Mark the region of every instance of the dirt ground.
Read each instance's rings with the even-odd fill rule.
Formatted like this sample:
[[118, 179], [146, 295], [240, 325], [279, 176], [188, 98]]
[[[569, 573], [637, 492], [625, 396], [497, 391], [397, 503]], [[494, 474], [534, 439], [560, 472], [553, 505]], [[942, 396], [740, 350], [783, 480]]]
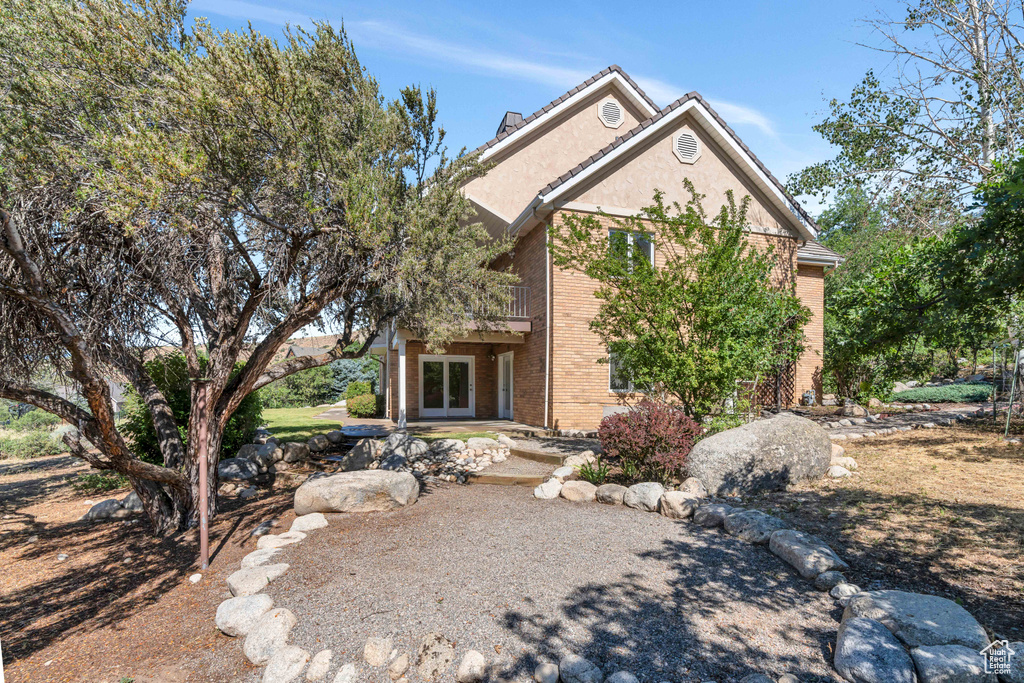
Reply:
[[[0, 626], [6, 681], [116, 683], [134, 679], [134, 683], [199, 681], [224, 682], [236, 680], [237, 657], [218, 656], [218, 648], [229, 647], [230, 641], [217, 633], [211, 617], [226, 592], [224, 578], [238, 567], [238, 560], [255, 545], [248, 533], [263, 520], [279, 516], [283, 525], [293, 517], [289, 492], [255, 499], [247, 503], [225, 502], [222, 512], [211, 525], [211, 567], [197, 585], [188, 580], [197, 570], [198, 540], [193, 532], [171, 541], [152, 538], [145, 521], [86, 524], [75, 521], [89, 509], [86, 502], [126, 496], [128, 491], [87, 496], [72, 489], [71, 482], [89, 467], [66, 455], [25, 461], [0, 461]], [[224, 661], [232, 661], [232, 670], [225, 670]], [[63, 553], [70, 557], [62, 562], [57, 557]]]
[[[960, 602], [993, 633], [1016, 641], [1024, 638], [1024, 445], [1004, 442], [1002, 428], [987, 421], [964, 423], [952, 428], [920, 430], [844, 443], [846, 454], [857, 460], [859, 468], [851, 479], [813, 481], [784, 493], [774, 493], [743, 502], [788, 519], [797, 527], [822, 537], [852, 564], [849, 578], [865, 589], [881, 586], [940, 595]], [[1016, 424], [1010, 432], [1022, 434], [1024, 424]]]

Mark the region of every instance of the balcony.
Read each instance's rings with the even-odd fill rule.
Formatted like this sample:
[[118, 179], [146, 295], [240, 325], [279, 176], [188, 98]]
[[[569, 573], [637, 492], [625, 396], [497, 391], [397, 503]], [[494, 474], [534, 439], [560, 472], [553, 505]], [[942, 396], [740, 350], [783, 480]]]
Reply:
[[506, 313], [503, 317], [510, 319], [531, 319], [531, 314], [530, 306], [531, 300], [531, 294], [530, 287], [520, 286], [508, 286], [509, 293], [510, 297]]

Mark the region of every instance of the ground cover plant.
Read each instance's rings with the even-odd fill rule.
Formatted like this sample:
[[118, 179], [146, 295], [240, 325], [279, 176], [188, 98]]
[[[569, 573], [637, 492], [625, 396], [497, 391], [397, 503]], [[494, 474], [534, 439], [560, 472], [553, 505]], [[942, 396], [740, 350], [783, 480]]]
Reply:
[[967, 383], [963, 384], [953, 384], [930, 387], [918, 387], [893, 394], [893, 400], [897, 402], [910, 403], [961, 403], [980, 402], [991, 400], [992, 390], [991, 385], [983, 383]]

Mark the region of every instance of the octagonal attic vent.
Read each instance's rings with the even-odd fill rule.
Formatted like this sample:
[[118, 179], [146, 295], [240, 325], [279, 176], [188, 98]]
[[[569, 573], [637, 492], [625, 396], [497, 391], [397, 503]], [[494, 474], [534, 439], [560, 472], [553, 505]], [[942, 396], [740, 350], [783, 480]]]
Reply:
[[604, 125], [611, 128], [618, 128], [624, 120], [624, 115], [621, 105], [613, 99], [609, 98], [601, 102], [598, 109], [599, 116]]
[[701, 147], [699, 141], [693, 133], [682, 131], [676, 137], [674, 143], [673, 150], [679, 160], [684, 163], [693, 163], [701, 156]]

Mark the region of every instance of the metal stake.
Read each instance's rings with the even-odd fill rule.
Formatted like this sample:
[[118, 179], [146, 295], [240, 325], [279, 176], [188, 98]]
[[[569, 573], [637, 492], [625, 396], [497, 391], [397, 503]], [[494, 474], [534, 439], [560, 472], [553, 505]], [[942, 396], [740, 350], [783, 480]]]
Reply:
[[1011, 389], [1008, 406], [1006, 424], [1004, 432], [1004, 438], [1008, 437], [1014, 399], [1015, 389], [1017, 381], [1017, 376], [1019, 369], [1020, 357], [1021, 353], [1019, 348], [1014, 348], [1015, 356], [1014, 371], [1011, 383]]
[[[200, 570], [206, 570], [209, 565], [209, 527], [208, 504], [208, 426], [205, 418], [200, 420], [198, 427], [199, 486], [200, 524]], [[194, 414], [201, 415], [205, 413], [207, 400], [208, 380], [197, 380], [197, 404]]]

